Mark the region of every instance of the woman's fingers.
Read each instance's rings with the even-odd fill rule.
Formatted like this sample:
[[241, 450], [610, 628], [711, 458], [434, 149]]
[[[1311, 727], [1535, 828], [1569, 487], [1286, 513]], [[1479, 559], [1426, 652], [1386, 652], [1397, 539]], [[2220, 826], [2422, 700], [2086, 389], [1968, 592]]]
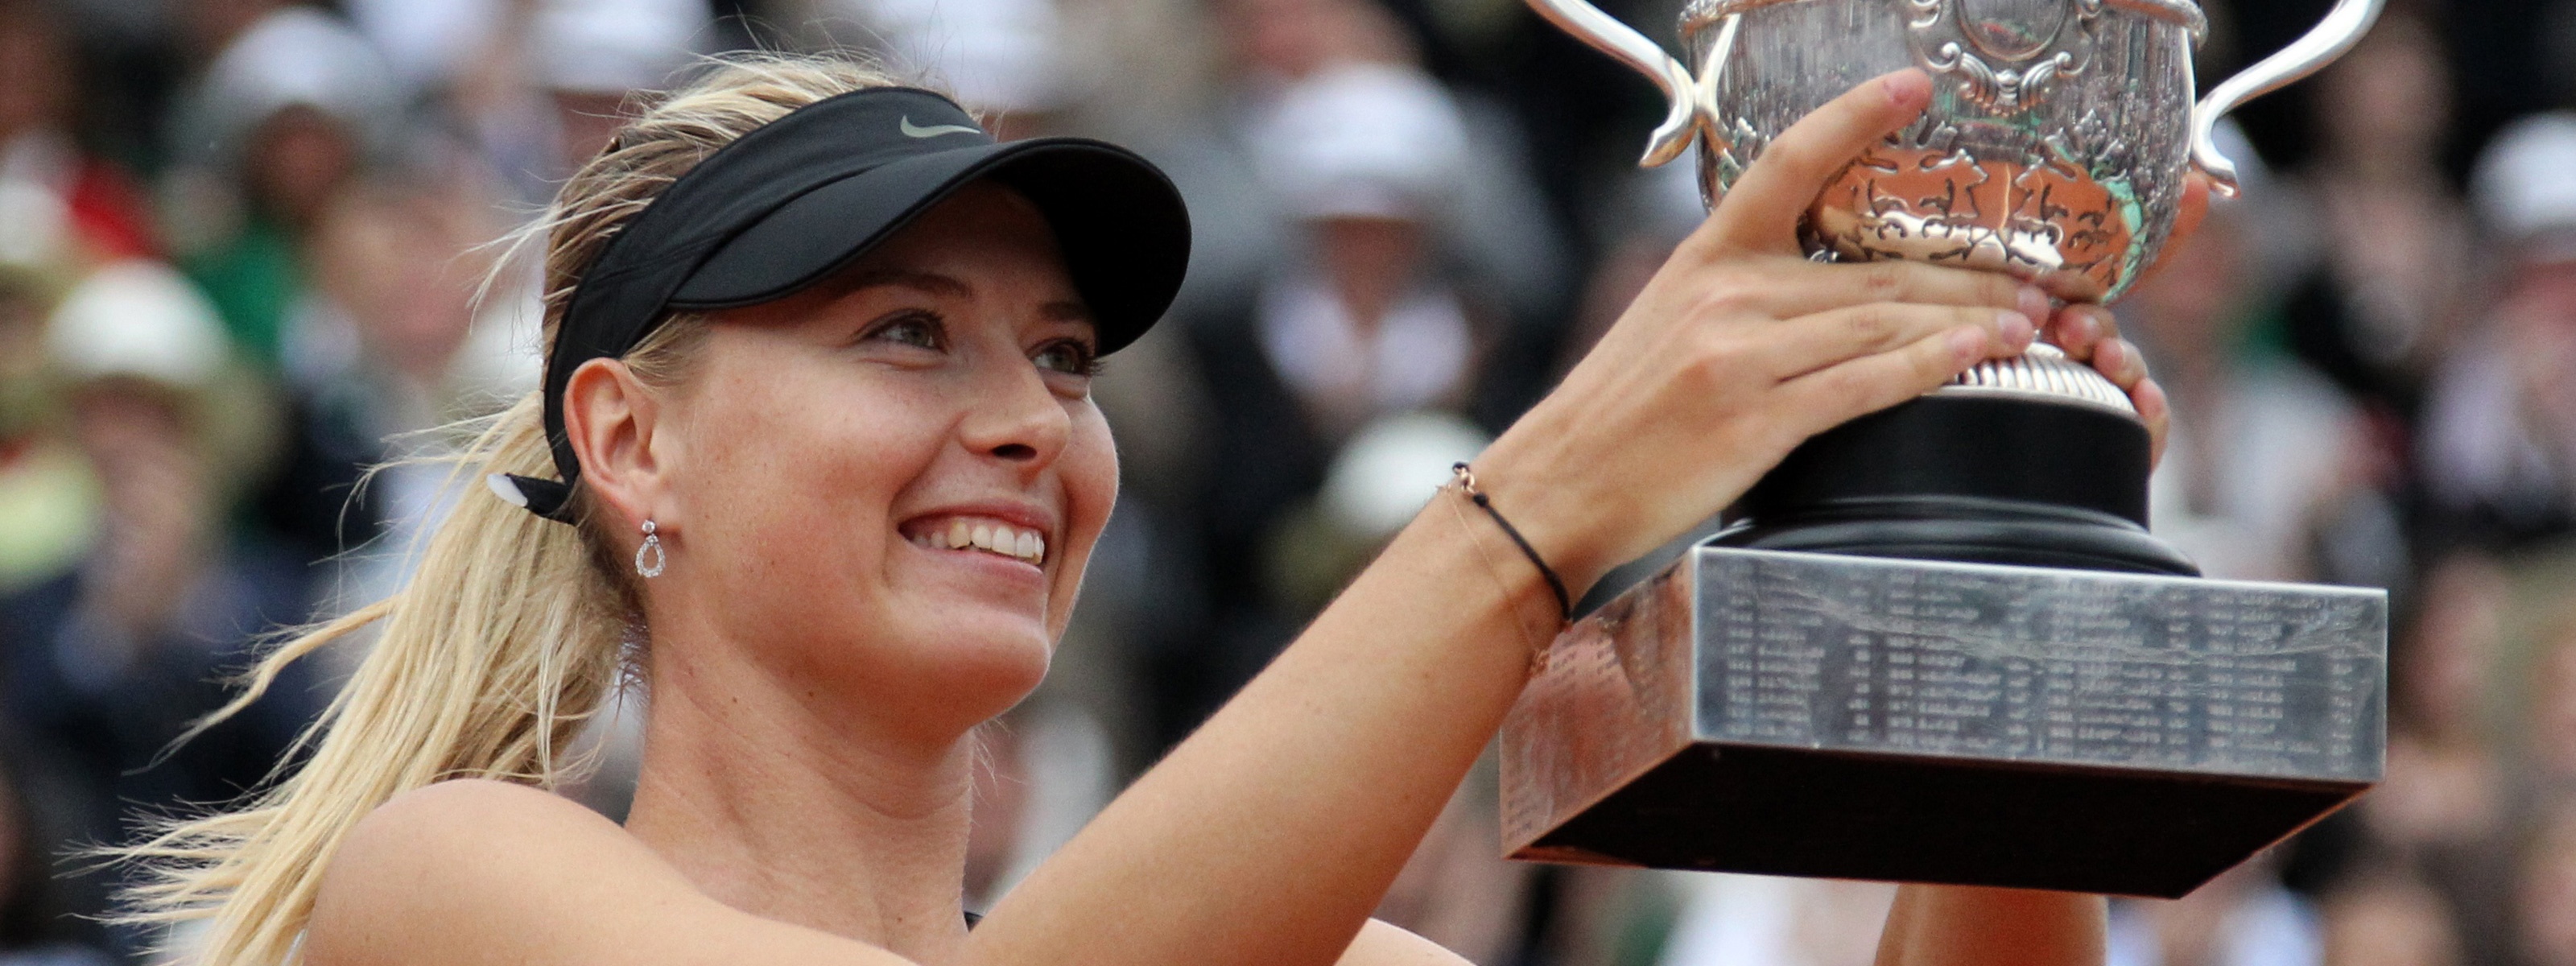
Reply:
[[2132, 392], [2146, 378], [2147, 372], [2143, 357], [2131, 342], [2114, 337], [2102, 340], [2096, 347], [2091, 362], [2096, 369], [2125, 392]]
[[1764, 148], [1763, 152], [1684, 248], [1698, 247], [1710, 256], [1725, 251], [1771, 251], [1797, 253], [1796, 228], [1800, 218], [1829, 181], [1878, 140], [1918, 118], [1930, 99], [1930, 78], [1919, 70], [1907, 69], [1863, 83], [1803, 118]]
[[2056, 312], [2047, 325], [2044, 335], [2050, 343], [2065, 351], [2069, 358], [2079, 361], [2091, 361], [2097, 347], [2103, 340], [2117, 337], [2116, 317], [2106, 307], [2090, 304], [2071, 304]]
[[1785, 382], [1780, 388], [1786, 404], [1776, 411], [1801, 440], [1857, 417], [1923, 395], [1993, 354], [1998, 347], [1989, 329], [1977, 326], [1959, 326], [1919, 338], [1893, 351], [1860, 356]]
[[2070, 357], [2087, 362], [2128, 395], [2150, 433], [2153, 457], [2160, 461], [2170, 425], [2170, 407], [2162, 389], [2150, 378], [2144, 356], [2133, 343], [2119, 337], [2112, 313], [2099, 305], [2069, 306], [2052, 321], [2049, 333], [2053, 342], [2066, 350]]
[[2149, 429], [2151, 440], [2151, 468], [2159, 464], [2168, 440], [2171, 414], [2169, 401], [2158, 383], [2150, 378], [2141, 381], [2130, 393], [2133, 403]]
[[2094, 352], [2092, 364], [2131, 398], [2133, 405], [2150, 432], [2153, 459], [2160, 461], [2170, 424], [2170, 410], [2162, 389], [2149, 375], [2145, 359], [2134, 343], [2115, 337], [2101, 339]]
[[1894, 260], [1847, 264], [1817, 264], [1783, 259], [1778, 270], [1782, 282], [1764, 288], [1762, 309], [1784, 319], [1865, 303], [1894, 302], [2015, 309], [2034, 322], [2051, 318], [2051, 301], [2044, 291], [2001, 273], [1937, 266], [1918, 261]]
[[1974, 363], [1989, 354], [2008, 355], [2024, 350], [2036, 334], [2033, 322], [2018, 311], [1980, 306], [1949, 306], [1902, 303], [1879, 303], [1826, 311], [1788, 320], [1766, 334], [1771, 343], [1764, 354], [1771, 374], [1784, 381], [1793, 380], [1858, 359], [1914, 346], [1931, 336], [1955, 330], [1977, 330], [1986, 334]]

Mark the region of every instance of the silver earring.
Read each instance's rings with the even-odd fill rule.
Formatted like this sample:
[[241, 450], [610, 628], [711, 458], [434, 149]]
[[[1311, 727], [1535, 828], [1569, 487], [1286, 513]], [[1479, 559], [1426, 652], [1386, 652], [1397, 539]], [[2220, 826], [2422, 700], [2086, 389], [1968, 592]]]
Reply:
[[[647, 579], [658, 577], [665, 571], [666, 555], [656, 531], [656, 523], [650, 518], [641, 523], [644, 540], [637, 550], [633, 563], [638, 574]], [[646, 562], [649, 553], [651, 563]]]

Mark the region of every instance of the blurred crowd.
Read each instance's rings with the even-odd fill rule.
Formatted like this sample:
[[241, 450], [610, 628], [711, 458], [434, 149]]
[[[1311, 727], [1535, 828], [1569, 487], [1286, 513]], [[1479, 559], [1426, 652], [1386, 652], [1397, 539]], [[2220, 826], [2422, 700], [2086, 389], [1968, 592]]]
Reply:
[[[858, 51], [953, 90], [1009, 137], [1073, 132], [1130, 143], [1168, 168], [1190, 199], [1198, 237], [1188, 289], [1164, 326], [1109, 362], [1095, 389], [1119, 436], [1127, 485], [1051, 681], [988, 734], [992, 765], [979, 784], [969, 904], [986, 905], [1260, 668], [1462, 460], [1541, 394], [1609, 323], [1702, 212], [1689, 165], [1640, 172], [1632, 161], [1662, 109], [1648, 86], [1504, 0], [0, 0], [0, 966], [143, 963], [166, 937], [102, 922], [117, 880], [80, 851], [128, 835], [136, 818], [229, 800], [272, 774], [355, 657], [326, 653], [224, 725], [174, 746], [275, 628], [364, 605], [401, 585], [409, 545], [456, 497], [435, 457], [457, 443], [443, 428], [532, 389], [540, 368], [532, 266], [502, 243], [611, 132], [622, 109], [706, 55], [749, 48]], [[2244, 112], [2239, 153], [2268, 163], [2119, 314], [2174, 399], [2175, 434], [2152, 491], [2156, 529], [2219, 577], [2386, 586], [2394, 606], [2388, 782], [2370, 797], [2182, 901], [2115, 904], [2112, 957], [2117, 966], [2576, 966], [2576, 109], [2576, 0], [2399, 0], [2378, 31], [2318, 80]], [[1488, 966], [1842, 966], [1869, 961], [1892, 886], [1530, 865], [1501, 861], [1491, 765], [1465, 785], [1379, 912]], [[2216, 27], [2200, 73], [2219, 78], [2306, 30], [2325, 0], [2206, 0]], [[592, 736], [604, 766], [569, 792], [617, 816], [637, 755], [635, 695]], [[1662, 35], [1679, 0], [1615, 0], [1604, 8]]]

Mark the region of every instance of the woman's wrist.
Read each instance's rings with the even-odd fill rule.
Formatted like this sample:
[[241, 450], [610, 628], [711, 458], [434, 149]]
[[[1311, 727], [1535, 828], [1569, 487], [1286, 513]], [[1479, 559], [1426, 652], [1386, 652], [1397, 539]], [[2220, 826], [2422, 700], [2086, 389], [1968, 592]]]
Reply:
[[1564, 463], [1554, 439], [1544, 428], [1517, 426], [1487, 449], [1473, 464], [1478, 484], [1495, 511], [1510, 520], [1533, 551], [1549, 565], [1572, 600], [1579, 601], [1616, 561], [1603, 562], [1596, 548], [1600, 535], [1600, 500], [1582, 495], [1579, 488], [1555, 477], [1551, 468]]
[[1560, 626], [1570, 624], [1574, 608], [1574, 602], [1567, 585], [1547, 560], [1530, 542], [1521, 530], [1493, 505], [1490, 496], [1480, 489], [1470, 464], [1462, 462], [1453, 467], [1453, 478], [1449, 487], [1465, 497], [1473, 506], [1511, 541], [1513, 547], [1541, 577], [1555, 602]]
[[1532, 669], [1540, 666], [1549, 647], [1570, 619], [1571, 596], [1561, 597], [1550, 567], [1534, 552], [1525, 552], [1497, 512], [1474, 500], [1477, 492], [1455, 481], [1441, 488], [1423, 517], [1429, 529], [1456, 548], [1458, 564], [1470, 572], [1468, 593], [1492, 592], [1499, 615], [1510, 623]]

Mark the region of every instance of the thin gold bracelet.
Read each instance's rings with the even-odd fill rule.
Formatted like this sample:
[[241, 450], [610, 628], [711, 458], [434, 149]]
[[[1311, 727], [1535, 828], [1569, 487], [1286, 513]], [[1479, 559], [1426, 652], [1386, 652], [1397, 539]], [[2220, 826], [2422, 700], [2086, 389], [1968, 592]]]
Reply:
[[[1454, 487], [1481, 509], [1498, 525], [1543, 577], [1559, 606], [1558, 633], [1571, 626], [1571, 597], [1562, 580], [1520, 532], [1494, 508], [1489, 497], [1477, 487], [1474, 475], [1468, 464], [1461, 462], [1453, 466], [1453, 479], [1446, 489]], [[1552, 643], [1529, 640], [1527, 624], [1515, 617], [1530, 650], [1532, 675], [1543, 669]], [[1489, 572], [1499, 584], [1502, 576], [1480, 539], [1475, 544]], [[1457, 515], [1462, 527], [1472, 528], [1464, 513], [1453, 504], [1452, 512]]]

